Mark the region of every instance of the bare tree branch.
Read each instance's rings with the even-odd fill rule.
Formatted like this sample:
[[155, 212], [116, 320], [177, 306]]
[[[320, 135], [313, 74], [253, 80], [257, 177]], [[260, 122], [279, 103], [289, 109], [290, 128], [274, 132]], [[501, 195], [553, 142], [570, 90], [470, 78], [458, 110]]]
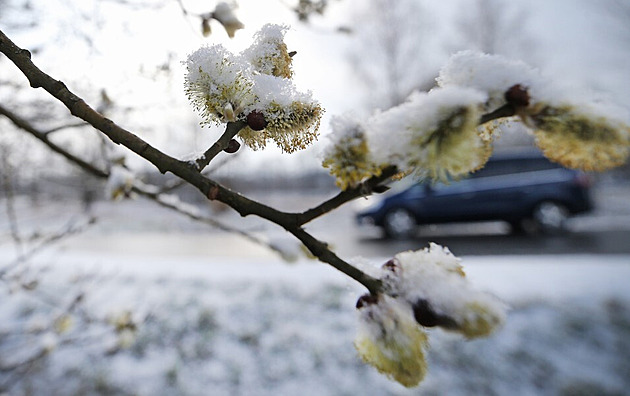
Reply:
[[76, 123], [63, 125], [60, 125], [56, 127], [46, 130], [43, 134], [48, 135], [66, 129], [76, 128], [88, 126], [90, 124], [88, 124], [84, 122], [80, 122]]
[[381, 175], [373, 177], [365, 181], [358, 186], [354, 188], [343, 191], [339, 193], [334, 197], [326, 201], [315, 207], [301, 213], [297, 214], [297, 220], [299, 225], [303, 225], [337, 208], [350, 201], [362, 196], [371, 195], [376, 187], [387, 181], [399, 172], [395, 166], [389, 166], [382, 171]]
[[500, 118], [512, 117], [512, 116], [516, 115], [516, 109], [513, 104], [508, 103], [504, 105], [489, 113], [482, 115], [479, 122], [480, 125]]
[[[178, 212], [195, 221], [207, 224], [221, 230], [239, 235], [254, 243], [264, 246], [284, 257], [284, 252], [275, 246], [254, 235], [243, 230], [228, 226], [220, 222], [210, 218], [202, 216], [196, 211], [178, 201], [176, 197], [169, 195], [165, 195], [163, 190], [161, 190], [155, 186], [148, 185], [138, 182], [134, 182], [132, 191], [155, 202], [161, 206]], [[0, 115], [3, 115], [13, 122], [19, 128], [31, 134], [48, 146], [49, 148], [65, 157], [66, 159], [75, 164], [88, 173], [98, 178], [105, 179], [109, 178], [109, 172], [104, 171], [89, 163], [82, 160], [49, 140], [44, 132], [38, 130], [26, 120], [20, 117], [0, 104]], [[54, 238], [51, 243], [57, 240], [61, 238]]]
[[229, 143], [238, 133], [242, 129], [247, 125], [246, 122], [241, 120], [242, 121], [228, 122], [225, 132], [221, 136], [202, 156], [195, 161], [198, 170], [200, 171], [204, 169], [219, 153], [227, 148]]

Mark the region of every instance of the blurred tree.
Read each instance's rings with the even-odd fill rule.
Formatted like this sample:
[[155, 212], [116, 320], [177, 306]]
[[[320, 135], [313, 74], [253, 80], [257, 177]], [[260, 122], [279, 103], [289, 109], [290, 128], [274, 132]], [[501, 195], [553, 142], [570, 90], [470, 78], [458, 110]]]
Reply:
[[348, 56], [353, 68], [369, 93], [368, 97], [370, 108], [386, 108], [399, 104], [414, 90], [428, 90], [435, 84], [433, 80], [438, 68], [433, 68], [426, 62], [431, 25], [429, 11], [421, 2], [414, 0], [389, 1], [385, 0], [355, 1], [355, 10], [350, 27], [351, 39]]
[[465, 2], [465, 6], [462, 7], [455, 27], [457, 31], [454, 47], [455, 50], [470, 49], [490, 54], [515, 55], [521, 55], [534, 49], [526, 30], [526, 26], [528, 19], [528, 10], [520, 4], [504, 0], [474, 0]]

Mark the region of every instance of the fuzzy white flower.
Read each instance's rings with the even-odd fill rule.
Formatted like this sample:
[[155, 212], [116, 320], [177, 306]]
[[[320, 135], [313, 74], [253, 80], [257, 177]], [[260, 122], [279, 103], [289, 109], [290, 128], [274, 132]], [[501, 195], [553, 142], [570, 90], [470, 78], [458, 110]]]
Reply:
[[205, 123], [220, 123], [235, 120], [242, 112], [245, 106], [251, 105], [255, 100], [253, 92], [253, 83], [246, 67], [241, 63], [239, 59], [221, 45], [200, 48], [191, 54], [186, 62], [187, 70], [185, 81], [186, 93], [193, 106], [203, 118]]
[[459, 259], [450, 253], [448, 249], [433, 243], [427, 249], [400, 253], [383, 265], [377, 276], [383, 283], [383, 290], [377, 294], [368, 294], [360, 297], [357, 303], [359, 314], [359, 331], [355, 345], [362, 359], [406, 387], [417, 385], [423, 378], [427, 370], [424, 354], [428, 343], [424, 328], [437, 326], [460, 333], [469, 338], [487, 336], [504, 322], [506, 314], [506, 306], [495, 297], [472, 288], [467, 281]]
[[536, 143], [548, 158], [570, 168], [577, 168], [589, 171], [603, 171], [621, 165], [626, 162], [630, 154], [630, 127], [622, 122], [606, 116], [606, 111], [598, 112], [588, 108], [569, 105], [554, 106], [540, 103], [527, 110], [528, 114], [523, 116], [526, 123], [534, 128]]

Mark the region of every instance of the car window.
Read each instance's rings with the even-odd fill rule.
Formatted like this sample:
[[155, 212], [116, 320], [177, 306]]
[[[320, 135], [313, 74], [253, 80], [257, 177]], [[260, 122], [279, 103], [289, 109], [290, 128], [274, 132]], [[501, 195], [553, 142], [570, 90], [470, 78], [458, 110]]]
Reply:
[[499, 160], [491, 160], [481, 169], [470, 176], [472, 178], [478, 178], [503, 175], [539, 171], [559, 168], [560, 166], [551, 162], [542, 156], [541, 158], [523, 158]]

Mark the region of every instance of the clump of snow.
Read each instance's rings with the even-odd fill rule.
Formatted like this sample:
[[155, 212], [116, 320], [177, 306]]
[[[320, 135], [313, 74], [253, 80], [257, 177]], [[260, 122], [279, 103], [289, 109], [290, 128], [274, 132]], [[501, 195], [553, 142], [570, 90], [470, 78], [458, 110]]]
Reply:
[[505, 321], [506, 313], [506, 305], [493, 295], [475, 289], [467, 280], [459, 259], [452, 254], [447, 248], [431, 243], [429, 247], [422, 250], [405, 252], [397, 254], [389, 265], [383, 267], [385, 284], [392, 293], [409, 302], [413, 305], [421, 302], [423, 311], [417, 315], [434, 314], [440, 317], [445, 317], [456, 322], [447, 326], [470, 337], [485, 336]]
[[[402, 173], [413, 172], [420, 177], [430, 177], [435, 180], [446, 180], [452, 177], [459, 177], [479, 168], [487, 161], [490, 153], [489, 144], [477, 131], [482, 106], [486, 99], [486, 94], [473, 88], [448, 87], [435, 89], [427, 93], [414, 93], [403, 104], [375, 114], [365, 122], [355, 126], [350, 122], [338, 122], [340, 132], [335, 133], [332, 145], [327, 151], [328, 155], [325, 159], [325, 166], [331, 167], [331, 172], [337, 176], [339, 185], [346, 186], [356, 185], [359, 177], [378, 175], [379, 170], [389, 165], [395, 165]], [[365, 149], [353, 144], [354, 140], [347, 140], [348, 134], [359, 129], [365, 129]], [[359, 171], [351, 172], [353, 164], [343, 158], [350, 150], [363, 151], [356, 159]], [[344, 167], [350, 169], [342, 173], [336, 169]]]
[[291, 63], [292, 59], [287, 50], [287, 46], [284, 42], [284, 37], [288, 27], [284, 25], [266, 24], [254, 36], [255, 41], [252, 45], [241, 53], [241, 56], [251, 63], [257, 72], [264, 74], [287, 78], [291, 78], [293, 73], [291, 69]]
[[[475, 132], [480, 113], [478, 107], [487, 99], [483, 92], [468, 88], [450, 87], [442, 89], [435, 89], [427, 93], [413, 93], [406, 102], [389, 110], [375, 114], [367, 123], [368, 127], [367, 138], [376, 163], [393, 164], [404, 170], [417, 166], [422, 171], [437, 165], [432, 162], [442, 160], [445, 164], [465, 153], [460, 153], [459, 146], [452, 151], [457, 154], [454, 159], [448, 143], [458, 146], [464, 143], [470, 151], [475, 152], [484, 144]], [[463, 117], [455, 117], [463, 109], [470, 110]], [[474, 170], [479, 164], [474, 161], [469, 166]], [[452, 124], [444, 125], [450, 118], [455, 116]], [[454, 135], [462, 139], [448, 139]], [[435, 155], [441, 159], [429, 158]], [[448, 149], [448, 154], [441, 152]]]
[[440, 87], [453, 86], [470, 87], [487, 93], [488, 99], [486, 110], [493, 110], [505, 103], [504, 94], [507, 89], [516, 84], [521, 84], [531, 90], [533, 94], [544, 88], [545, 84], [539, 72], [522, 61], [512, 60], [499, 55], [492, 55], [470, 50], [455, 53], [440, 71], [436, 81]]

